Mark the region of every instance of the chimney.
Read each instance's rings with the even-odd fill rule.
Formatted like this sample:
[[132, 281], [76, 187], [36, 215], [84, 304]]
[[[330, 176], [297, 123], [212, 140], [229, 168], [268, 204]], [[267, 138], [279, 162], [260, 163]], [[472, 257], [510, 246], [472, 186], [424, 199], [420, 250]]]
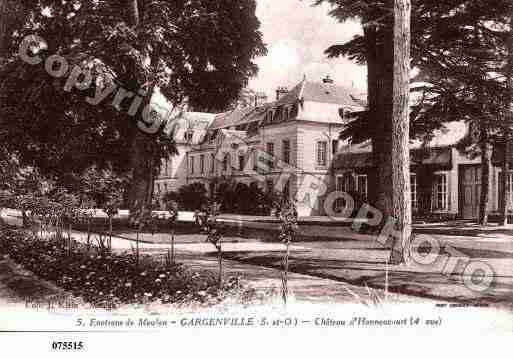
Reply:
[[326, 84], [333, 84], [334, 82], [328, 74], [323, 80], [323, 83]]
[[285, 87], [278, 87], [276, 91], [276, 98], [277, 102], [279, 100], [288, 93], [288, 89]]

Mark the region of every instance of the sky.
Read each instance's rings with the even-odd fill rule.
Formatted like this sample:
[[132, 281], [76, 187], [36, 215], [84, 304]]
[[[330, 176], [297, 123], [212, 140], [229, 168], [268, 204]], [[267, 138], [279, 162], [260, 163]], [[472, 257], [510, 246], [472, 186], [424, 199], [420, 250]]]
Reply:
[[366, 67], [358, 65], [345, 58], [328, 59], [324, 52], [328, 47], [334, 44], [341, 44], [353, 38], [354, 35], [362, 32], [361, 28], [358, 23], [352, 21], [341, 24], [328, 14], [329, 6], [311, 7], [312, 0], [257, 0], [257, 15], [261, 22], [261, 31], [268, 49], [268, 56], [255, 59], [260, 68], [258, 76], [250, 80], [249, 87], [257, 91], [263, 91], [273, 100], [277, 86], [284, 86], [290, 89], [302, 80], [304, 75], [311, 81], [320, 81], [328, 74], [337, 84], [349, 87], [354, 87], [359, 91], [366, 91]]

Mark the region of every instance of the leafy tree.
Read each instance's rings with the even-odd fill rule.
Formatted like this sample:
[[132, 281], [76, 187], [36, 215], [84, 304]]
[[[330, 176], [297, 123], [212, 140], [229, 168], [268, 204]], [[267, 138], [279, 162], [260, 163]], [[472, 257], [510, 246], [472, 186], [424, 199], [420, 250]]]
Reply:
[[[492, 166], [492, 148], [502, 142], [505, 132], [509, 126], [505, 120], [504, 113], [509, 111], [511, 100], [504, 76], [504, 66], [507, 55], [506, 46], [507, 33], [504, 25], [511, 13], [509, 2], [495, 1], [491, 4], [468, 4], [457, 11], [452, 24], [445, 31], [451, 31], [446, 39], [438, 44], [429, 41], [425, 41], [438, 62], [427, 60], [421, 61], [421, 79], [429, 83], [423, 90], [425, 100], [418, 105], [419, 113], [417, 120], [421, 122], [434, 121], [443, 122], [455, 117], [466, 121], [472, 130], [468, 137], [459, 145], [466, 152], [481, 156], [482, 185], [480, 202], [479, 221], [482, 225], [487, 225], [490, 196], [490, 170]], [[472, 19], [473, 23], [469, 23], [467, 19]], [[491, 10], [485, 7], [491, 5]]]
[[[92, 165], [102, 168], [111, 166], [115, 172], [131, 174], [132, 179], [128, 194], [129, 204], [134, 215], [150, 204], [154, 177], [161, 159], [173, 153], [175, 144], [159, 130], [153, 135], [139, 129], [148, 130], [147, 123], [142, 109], [149, 105], [157, 89], [166, 97], [175, 109], [186, 100], [195, 109], [222, 109], [230, 103], [257, 69], [252, 59], [265, 53], [255, 12], [255, 0], [225, 0], [213, 2], [208, 0], [157, 0], [153, 1], [133, 0], [116, 0], [108, 1], [86, 0], [67, 1], [46, 0], [42, 1], [19, 1], [25, 11], [18, 24], [12, 28], [5, 65], [0, 70], [0, 102], [10, 104], [0, 109], [0, 126], [8, 129], [0, 140], [7, 145], [9, 152], [18, 155], [23, 164], [36, 164], [45, 175], [67, 184], [65, 179], [68, 174], [77, 175]], [[45, 43], [34, 44], [28, 55], [45, 57], [56, 54], [64, 57], [70, 66], [61, 79], [48, 75], [41, 64], [37, 66], [26, 64], [16, 55], [25, 35], [39, 35]], [[74, 67], [87, 73], [90, 69], [92, 76], [91, 84], [87, 86], [86, 76], [80, 76], [63, 87]], [[134, 117], [127, 115], [138, 98], [142, 103]], [[121, 98], [122, 93], [116, 90], [108, 92], [110, 88], [121, 88], [131, 92], [131, 97]], [[108, 93], [103, 101], [95, 101], [96, 94], [104, 92]], [[151, 120], [159, 116], [155, 107], [151, 107]], [[20, 97], [19, 89], [24, 89]]]
[[25, 15], [25, 7], [23, 1], [11, 0], [0, 0], [0, 67], [4, 57], [8, 50], [9, 44], [9, 38], [12, 33], [13, 29], [17, 28], [20, 24]]
[[235, 191], [237, 187], [241, 188], [237, 182], [232, 180], [218, 180], [215, 186], [216, 189], [214, 197], [215, 201], [220, 205], [220, 211], [227, 213], [236, 213], [238, 210], [238, 205], [241, 200], [241, 196]]
[[[497, 110], [503, 107], [497, 105], [504, 87], [495, 79], [490, 78], [489, 74], [500, 69], [502, 54], [503, 33], [492, 25], [499, 23], [509, 14], [510, 1], [496, 0], [488, 2], [471, 2], [464, 0], [423, 1], [413, 0], [412, 5], [412, 65], [420, 71], [421, 76], [415, 79], [425, 83], [412, 89], [420, 92], [420, 103], [412, 108], [411, 119], [411, 137], [429, 138], [433, 129], [438, 128], [451, 118], [479, 119], [480, 127], [494, 133], [497, 127]], [[360, 18], [365, 32], [344, 44], [331, 46], [326, 52], [330, 57], [346, 56], [368, 66], [368, 110], [355, 114], [356, 118], [340, 135], [352, 138], [355, 143], [370, 139], [373, 147], [373, 160], [376, 170], [374, 191], [369, 194], [386, 218], [392, 214], [392, 188], [391, 113], [393, 86], [393, 15], [392, 1], [360, 1], [318, 0], [317, 4], [325, 2], [334, 5], [331, 15], [342, 21], [352, 18]], [[488, 142], [485, 135], [481, 143]]]

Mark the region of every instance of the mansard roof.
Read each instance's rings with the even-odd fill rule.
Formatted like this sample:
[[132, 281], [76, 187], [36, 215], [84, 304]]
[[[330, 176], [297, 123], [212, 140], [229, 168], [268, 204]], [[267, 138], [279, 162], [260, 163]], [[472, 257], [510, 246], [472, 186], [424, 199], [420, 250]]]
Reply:
[[256, 108], [252, 107], [246, 107], [244, 108], [238, 107], [233, 110], [222, 114], [216, 115], [214, 120], [209, 129], [213, 129], [228, 128], [234, 126], [243, 119]]
[[217, 115], [210, 128], [212, 130], [234, 127], [241, 125], [263, 120], [267, 112], [272, 109], [280, 108], [284, 106], [296, 104], [303, 101], [307, 101], [331, 104], [337, 104], [342, 106], [355, 107], [361, 108], [366, 106], [365, 100], [348, 88], [328, 83], [319, 83], [303, 80], [280, 99], [274, 102], [267, 103], [261, 106], [255, 107], [239, 107], [231, 111]]
[[[173, 136], [174, 140], [178, 143], [198, 144], [202, 142], [207, 131], [215, 119], [215, 115], [213, 114], [196, 112], [182, 112], [175, 118], [168, 122], [165, 132]], [[190, 142], [184, 137], [188, 131], [192, 132], [192, 138]]]
[[304, 80], [296, 86], [280, 99], [276, 103], [276, 105], [294, 103], [301, 100], [321, 103], [336, 104], [343, 106], [362, 107], [366, 107], [366, 102], [361, 94], [359, 94], [353, 89], [337, 85], [332, 83], [314, 82]]
[[[410, 142], [410, 149], [412, 164], [417, 164], [443, 166], [447, 167], [451, 165], [451, 148], [457, 145], [468, 133], [468, 124], [463, 121], [453, 121], [445, 124], [443, 128], [435, 131], [429, 141], [423, 142], [416, 140]], [[339, 152], [335, 157], [333, 165], [333, 169], [356, 168], [368, 168], [373, 166], [372, 155], [372, 146], [370, 141], [361, 144], [346, 146], [343, 151]]]

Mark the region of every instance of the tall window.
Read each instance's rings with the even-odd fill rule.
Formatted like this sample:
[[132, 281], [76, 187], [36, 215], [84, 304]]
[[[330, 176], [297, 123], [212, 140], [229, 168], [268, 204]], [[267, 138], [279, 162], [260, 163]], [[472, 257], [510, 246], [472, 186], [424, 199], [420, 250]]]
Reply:
[[433, 209], [436, 210], [443, 211], [448, 210], [448, 183], [446, 174], [435, 174], [433, 193]]
[[510, 207], [513, 206], [513, 174], [510, 173], [508, 177], [507, 184], [507, 192], [509, 195], [509, 203]]
[[285, 164], [290, 164], [290, 140], [287, 139], [282, 141], [282, 156], [283, 162], [287, 163]]
[[339, 145], [339, 140], [332, 140], [332, 154], [336, 155], [335, 154], [337, 153]]
[[205, 156], [206, 155], [202, 154], [200, 156], [200, 173], [203, 174], [204, 174], [205, 168]]
[[356, 187], [356, 191], [361, 195], [364, 200], [367, 200], [368, 196], [368, 182], [367, 175], [356, 175], [356, 182], [355, 180]]
[[253, 149], [253, 170], [256, 171], [258, 170], [259, 152], [257, 149]]
[[501, 201], [505, 199], [507, 194], [508, 198], [509, 207], [510, 209], [513, 205], [513, 174], [509, 174], [507, 180], [506, 193], [504, 193], [503, 184], [502, 186], [503, 180], [503, 173], [499, 173], [499, 188]]
[[230, 154], [225, 154], [225, 155], [223, 159], [223, 171], [227, 173], [230, 165]]
[[336, 178], [336, 191], [340, 191], [340, 192], [344, 191], [344, 176], [342, 175], [338, 175]]
[[190, 173], [193, 174], [194, 174], [195, 161], [194, 156], [191, 156], [190, 159]]
[[267, 181], [266, 179], [266, 188], [268, 193], [272, 193], [274, 190], [274, 183], [272, 179], [268, 179]]
[[[341, 192], [345, 192], [345, 183], [344, 176], [339, 174], [336, 178], [336, 184], [335, 182], [336, 191]], [[341, 210], [344, 204], [344, 200], [341, 198], [336, 198], [334, 206], [334, 210], [337, 211], [337, 212]]]
[[269, 157], [269, 168], [272, 169], [274, 168], [274, 154], [275, 156], [274, 147], [274, 143], [270, 142], [268, 143], [267, 144], [267, 151], [266, 151]]
[[410, 175], [411, 189], [411, 204], [412, 208], [414, 211], [418, 209], [418, 203], [417, 184], [417, 178], [416, 174], [412, 174]]
[[215, 154], [212, 153], [210, 157], [211, 157], [210, 170], [211, 173], [214, 173], [215, 171], [215, 163], [216, 161]]
[[244, 171], [245, 163], [245, 159], [244, 155], [240, 154], [238, 157], [239, 171]]
[[164, 159], [163, 165], [161, 171], [161, 176], [168, 176], [168, 161]]
[[316, 148], [317, 163], [318, 166], [326, 166], [327, 164], [327, 142], [325, 141], [319, 141], [318, 140]]

